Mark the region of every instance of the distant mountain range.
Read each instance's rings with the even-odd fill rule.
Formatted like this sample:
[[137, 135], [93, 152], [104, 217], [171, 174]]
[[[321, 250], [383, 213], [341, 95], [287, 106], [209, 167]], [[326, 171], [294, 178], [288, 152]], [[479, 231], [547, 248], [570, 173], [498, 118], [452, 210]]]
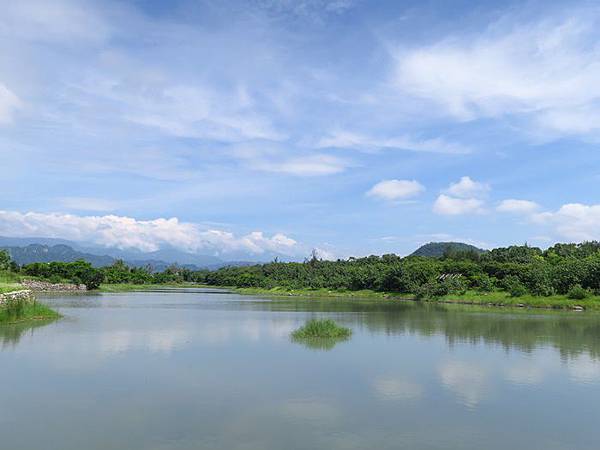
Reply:
[[470, 244], [458, 242], [431, 242], [420, 247], [410, 255], [413, 256], [436, 257], [441, 257], [449, 250], [464, 252], [472, 251], [480, 254], [486, 251]]
[[107, 266], [113, 264], [116, 260], [121, 259], [131, 266], [138, 267], [150, 267], [155, 271], [162, 271], [173, 264], [193, 270], [204, 269], [216, 269], [226, 266], [238, 266], [255, 264], [255, 262], [243, 261], [225, 261], [213, 256], [192, 254], [173, 249], [163, 249], [158, 251], [146, 253], [134, 250], [130, 251], [85, 245], [61, 239], [43, 238], [16, 238], [0, 237], [0, 249], [7, 250], [13, 260], [21, 265], [37, 262], [50, 262], [54, 261], [69, 262], [80, 260], [88, 261], [95, 267]]
[[[54, 261], [69, 262], [80, 260], [88, 261], [95, 267], [109, 266], [119, 259], [134, 267], [149, 267], [154, 271], [162, 271], [174, 264], [193, 270], [206, 269], [214, 270], [226, 266], [240, 266], [257, 264], [265, 261], [226, 261], [214, 256], [188, 253], [172, 248], [168, 248], [146, 253], [136, 250], [123, 250], [78, 243], [62, 239], [44, 238], [12, 238], [0, 236], [0, 248], [8, 251], [12, 259], [20, 265], [29, 264], [35, 262], [50, 262]], [[474, 251], [482, 254], [486, 251], [471, 245], [459, 242], [432, 242], [419, 247], [412, 256], [441, 257], [450, 249], [457, 251]]]

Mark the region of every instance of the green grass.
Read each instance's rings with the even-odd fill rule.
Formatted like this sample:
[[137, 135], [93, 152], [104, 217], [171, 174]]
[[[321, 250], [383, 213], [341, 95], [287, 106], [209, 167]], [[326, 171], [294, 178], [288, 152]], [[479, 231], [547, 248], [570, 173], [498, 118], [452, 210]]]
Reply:
[[96, 291], [103, 292], [107, 292], [109, 293], [140, 291], [152, 290], [170, 288], [190, 288], [207, 287], [202, 285], [191, 283], [183, 283], [161, 284], [136, 284], [124, 283], [122, 284], [101, 284], [99, 289]]
[[35, 301], [31, 303], [23, 302], [14, 302], [9, 306], [4, 306], [0, 307], [0, 324], [11, 324], [30, 321], [49, 321], [58, 319], [62, 317], [60, 314], [44, 304]]
[[[468, 291], [463, 295], [452, 294], [435, 299], [425, 299], [420, 301], [435, 303], [446, 303], [500, 307], [523, 307], [568, 310], [572, 309], [576, 306], [580, 306], [587, 310], [600, 311], [600, 296], [593, 296], [580, 300], [569, 299], [566, 295], [554, 295], [546, 297], [527, 295], [519, 297], [511, 297], [507, 292], [501, 291], [488, 292]], [[297, 289], [275, 288], [271, 289], [251, 288], [238, 288], [233, 291], [243, 294], [254, 295], [265, 295], [295, 297], [336, 298], [355, 298], [379, 300], [416, 300], [414, 295], [389, 292], [380, 292], [368, 290], [355, 291], [323, 289]]]
[[311, 319], [302, 327], [291, 333], [291, 337], [296, 340], [303, 339], [308, 339], [319, 338], [317, 339], [330, 338], [336, 339], [340, 338], [345, 339], [351, 337], [352, 331], [348, 328], [339, 326], [332, 319]]
[[11, 272], [4, 271], [0, 271], [0, 294], [14, 291], [24, 289], [20, 284], [20, 278], [18, 275]]

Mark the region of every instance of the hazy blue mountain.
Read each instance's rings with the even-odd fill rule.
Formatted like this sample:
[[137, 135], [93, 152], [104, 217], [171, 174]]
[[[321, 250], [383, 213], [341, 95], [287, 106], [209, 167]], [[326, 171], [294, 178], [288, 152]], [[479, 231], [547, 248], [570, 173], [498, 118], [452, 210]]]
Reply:
[[239, 266], [256, 264], [256, 261], [237, 260], [233, 261], [226, 261], [214, 256], [188, 253], [172, 248], [168, 248], [153, 252], [143, 252], [136, 250], [122, 250], [60, 239], [48, 238], [13, 238], [0, 236], [0, 249], [7, 249], [14, 260], [21, 265], [37, 262], [49, 262], [56, 261], [69, 262], [81, 259], [89, 262], [96, 267], [111, 265], [118, 259], [124, 260], [128, 265], [138, 267], [149, 267], [156, 271], [162, 271], [174, 264], [194, 270], [208, 268], [212, 270], [227, 266]]
[[80, 252], [67, 245], [61, 244], [51, 246], [40, 244], [30, 244], [23, 247], [11, 246], [4, 246], [0, 248], [7, 250], [13, 260], [20, 265], [29, 264], [35, 262], [51, 262], [55, 261], [68, 262], [83, 260], [90, 262], [93, 266], [98, 267], [110, 265], [115, 261], [112, 257], [105, 255], [97, 255]]
[[469, 244], [458, 242], [431, 242], [420, 247], [410, 255], [413, 256], [438, 257], [443, 256], [447, 250], [461, 251], [465, 252], [469, 251], [473, 251], [477, 253], [483, 253], [486, 251], [484, 250]]

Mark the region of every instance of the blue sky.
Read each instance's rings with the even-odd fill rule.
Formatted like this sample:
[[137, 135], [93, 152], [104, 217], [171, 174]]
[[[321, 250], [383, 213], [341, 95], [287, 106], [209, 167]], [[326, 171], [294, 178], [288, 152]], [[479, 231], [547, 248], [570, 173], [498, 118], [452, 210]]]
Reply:
[[0, 157], [2, 161], [0, 235], [59, 237], [115, 247], [153, 250], [168, 246], [191, 252], [269, 258], [274, 252], [300, 259], [316, 247], [324, 257], [390, 253], [407, 254], [424, 241], [459, 240], [490, 247], [527, 242], [538, 246], [600, 238], [600, 206], [598, 201], [600, 120], [600, 8], [592, 2], [518, 2], [314, 0], [196, 1], [25, 0], [6, 4], [0, 22]]

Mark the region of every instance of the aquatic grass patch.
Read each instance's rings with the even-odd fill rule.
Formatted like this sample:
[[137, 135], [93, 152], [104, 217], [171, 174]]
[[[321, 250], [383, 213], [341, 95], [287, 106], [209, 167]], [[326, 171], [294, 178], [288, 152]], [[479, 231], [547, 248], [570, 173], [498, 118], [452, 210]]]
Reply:
[[331, 350], [337, 344], [348, 340], [352, 334], [352, 330], [348, 328], [337, 325], [332, 319], [311, 319], [305, 325], [291, 333], [291, 338], [292, 342], [301, 344], [312, 350], [322, 350], [326, 351]]
[[36, 301], [30, 302], [20, 299], [8, 301], [0, 307], [0, 324], [9, 323], [15, 323], [27, 321], [42, 320], [47, 320], [49, 321], [58, 319], [62, 317], [59, 313], [47, 306]]
[[324, 338], [349, 338], [352, 334], [352, 330], [346, 327], [339, 326], [332, 319], [311, 319], [302, 327], [292, 332], [291, 336], [293, 339]]

